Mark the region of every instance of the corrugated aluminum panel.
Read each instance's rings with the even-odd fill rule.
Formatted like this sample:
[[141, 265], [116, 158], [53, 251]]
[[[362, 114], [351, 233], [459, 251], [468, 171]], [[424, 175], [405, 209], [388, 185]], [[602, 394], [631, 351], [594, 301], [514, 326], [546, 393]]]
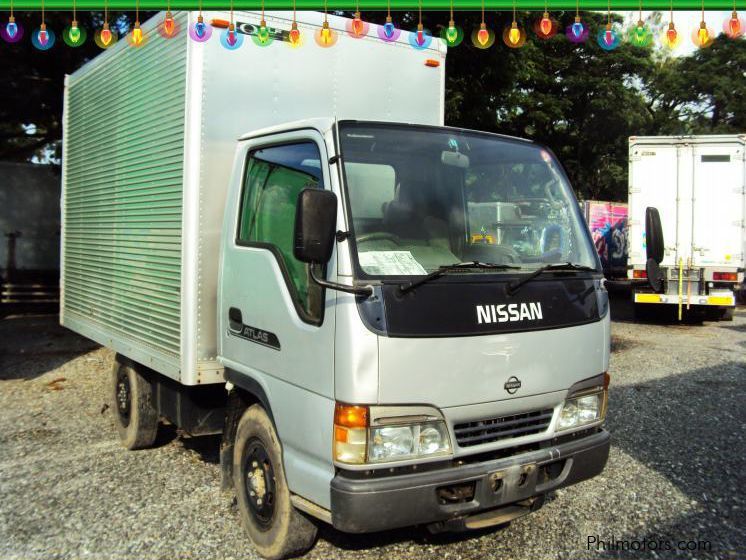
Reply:
[[[206, 44], [188, 40], [187, 27], [196, 20], [197, 12], [173, 12], [182, 30], [176, 39], [165, 40], [155, 34], [163, 12], [141, 25], [150, 42], [141, 48], [131, 48], [124, 39], [68, 77], [64, 112], [63, 171], [62, 324], [187, 385], [223, 382], [222, 367], [218, 359], [217, 303], [221, 225], [237, 139], [242, 135], [267, 126], [320, 116], [442, 124], [445, 49], [437, 38], [426, 52], [413, 51], [404, 36], [395, 44], [385, 44], [375, 37], [347, 41], [343, 48], [296, 51], [278, 42], [265, 49], [256, 49], [247, 35], [243, 48], [230, 52], [220, 45], [218, 27]], [[299, 26], [309, 40], [323, 22], [323, 13], [299, 12]], [[260, 22], [260, 12], [234, 12], [238, 28], [245, 33]], [[289, 30], [293, 12], [268, 12], [265, 17], [272, 28]], [[382, 81], [375, 77], [395, 67], [407, 80]], [[343, 35], [347, 19], [329, 16], [330, 25]], [[205, 21], [230, 18], [228, 12], [204, 12]], [[440, 68], [424, 66], [427, 58], [440, 58]]]
[[63, 225], [64, 229], [63, 263], [64, 267], [63, 323], [103, 343], [121, 339], [137, 350], [137, 357], [146, 363], [170, 364], [169, 375], [178, 375], [180, 364], [182, 191], [184, 156], [184, 127], [187, 55], [186, 13], [176, 15], [182, 31], [175, 39], [165, 40], [158, 36], [154, 21], [144, 31], [149, 42], [140, 48], [131, 48], [122, 36], [120, 43], [68, 79], [65, 118]]

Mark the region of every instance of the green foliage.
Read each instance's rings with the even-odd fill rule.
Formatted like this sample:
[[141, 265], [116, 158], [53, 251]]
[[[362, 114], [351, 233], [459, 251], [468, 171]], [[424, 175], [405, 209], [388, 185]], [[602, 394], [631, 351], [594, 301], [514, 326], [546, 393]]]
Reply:
[[654, 73], [647, 81], [649, 86], [648, 95], [653, 102], [653, 110], [662, 115], [666, 113], [677, 118], [665, 120], [661, 118], [660, 128], [667, 133], [676, 134], [701, 133], [729, 133], [746, 131], [746, 41], [730, 39], [721, 34], [709, 48], [696, 50], [691, 56], [677, 59], [664, 59], [657, 64]]
[[[0, 40], [0, 75], [4, 76], [4, 83], [0, 93], [0, 160], [26, 161], [35, 157], [55, 160], [59, 159], [60, 141], [62, 134], [62, 114], [64, 77], [101, 52], [93, 40], [93, 30], [101, 28], [104, 13], [83, 11], [77, 13], [79, 25], [89, 32], [85, 45], [73, 49], [64, 44], [61, 31], [71, 24], [72, 16], [71, 12], [47, 12], [45, 20], [48, 28], [56, 33], [56, 44], [49, 51], [40, 51], [34, 48], [30, 41], [31, 33], [42, 23], [38, 12], [16, 12], [16, 19], [24, 28], [24, 36], [21, 42], [9, 45]], [[112, 28], [123, 32], [128, 29], [129, 21], [126, 15], [121, 13], [109, 13], [109, 21]], [[149, 15], [142, 13], [143, 22]]]
[[[626, 200], [628, 137], [635, 135], [746, 132], [746, 41], [718, 37], [710, 48], [698, 50], [689, 57], [673, 58], [654, 48], [640, 48], [625, 44], [613, 52], [605, 52], [596, 44], [596, 35], [606, 22], [604, 13], [581, 13], [583, 22], [591, 27], [588, 42], [575, 46], [564, 37], [564, 28], [573, 22], [574, 12], [560, 14], [560, 34], [546, 42], [537, 38], [531, 27], [540, 13], [519, 13], [519, 23], [529, 33], [524, 48], [508, 49], [501, 41], [503, 28], [510, 25], [511, 13], [487, 13], [488, 23], [497, 35], [495, 46], [484, 51], [473, 47], [468, 36], [480, 23], [479, 13], [457, 13], [457, 22], [468, 34], [461, 46], [448, 51], [447, 64], [446, 124], [531, 138], [549, 146], [564, 164], [576, 190], [584, 198]], [[63, 77], [100, 52], [90, 34], [86, 45], [74, 50], [61, 44], [46, 52], [36, 51], [26, 38], [18, 45], [0, 44], [0, 71], [6, 78], [0, 96], [0, 159], [25, 160], [52, 152], [60, 147]], [[424, 13], [424, 24], [436, 35], [448, 22], [448, 12]], [[56, 12], [47, 14], [47, 24], [59, 34], [71, 18], [69, 13]], [[101, 27], [101, 12], [80, 12], [80, 24], [90, 31]], [[404, 29], [412, 29], [418, 20], [415, 12], [394, 13], [394, 18]], [[28, 34], [38, 25], [38, 13], [17, 13]], [[647, 19], [657, 36], [665, 25], [659, 12]], [[109, 18], [124, 31], [129, 26], [127, 15], [118, 13]], [[383, 23], [385, 13], [365, 14], [372, 22]], [[143, 13], [140, 18], [145, 21], [151, 15]]]
[[[710, 48], [699, 50], [689, 57], [666, 58], [653, 48], [641, 48], [626, 44], [611, 52], [603, 51], [596, 42], [596, 35], [606, 22], [604, 14], [584, 13], [581, 18], [591, 29], [586, 44], [574, 45], [563, 36], [564, 28], [572, 23], [574, 14], [567, 13], [561, 16], [561, 33], [549, 40], [540, 40], [530, 30], [525, 47], [513, 51], [498, 43], [490, 50], [480, 50], [467, 43], [449, 51], [446, 108], [446, 124], [531, 138], [549, 146], [564, 164], [576, 190], [582, 198], [626, 200], [629, 135], [696, 134], [746, 131], [746, 41], [734, 41], [720, 36]], [[519, 24], [529, 31], [538, 14], [519, 16]], [[648, 21], [657, 36], [662, 28], [660, 14], [653, 14]], [[479, 17], [458, 23], [469, 29], [479, 25]], [[502, 19], [494, 28], [498, 36], [510, 20]]]

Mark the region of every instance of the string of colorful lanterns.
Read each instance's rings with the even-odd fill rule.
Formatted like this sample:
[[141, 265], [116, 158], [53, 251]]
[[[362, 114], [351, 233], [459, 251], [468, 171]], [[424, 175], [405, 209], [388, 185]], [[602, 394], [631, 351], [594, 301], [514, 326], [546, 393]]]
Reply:
[[[607, 2], [607, 23], [597, 32], [596, 41], [603, 50], [610, 51], [619, 47], [624, 40], [637, 47], [649, 47], [655, 38], [649, 26], [642, 18], [642, 0], [639, 4], [639, 19], [624, 32], [612, 22], [611, 1]], [[230, 22], [214, 20], [212, 24], [205, 22], [199, 0], [197, 21], [188, 29], [188, 36], [195, 42], [206, 42], [211, 38], [214, 26], [221, 27], [220, 42], [227, 50], [234, 50], [242, 46], [245, 33], [239, 33], [234, 25], [233, 0], [230, 0]], [[41, 0], [41, 24], [31, 35], [31, 42], [38, 50], [49, 50], [55, 44], [56, 34], [45, 25], [45, 0]], [[519, 26], [516, 15], [516, 2], [513, 0], [513, 18], [511, 24], [505, 27], [502, 34], [503, 44], [512, 49], [523, 47], [527, 38], [526, 31]], [[76, 5], [73, 0], [71, 24], [61, 33], [65, 45], [75, 48], [85, 43], [88, 33], [78, 23]], [[471, 33], [471, 42], [477, 49], [488, 49], [495, 43], [495, 34], [486, 24], [484, 0], [482, 0], [480, 25]], [[550, 16], [547, 0], [542, 15], [532, 26], [536, 36], [544, 41], [558, 34], [559, 22]], [[418, 50], [427, 49], [432, 43], [432, 34], [422, 24], [422, 0], [418, 0], [418, 25], [408, 36], [410, 46]], [[102, 27], [94, 33], [94, 42], [102, 49], [110, 48], [117, 42], [118, 32], [110, 27], [108, 19], [108, 0], [104, 0], [104, 17]], [[15, 19], [13, 1], [11, 0], [8, 22], [0, 27], [0, 38], [7, 43], [18, 43], [24, 36], [24, 27]], [[589, 28], [581, 20], [579, 0], [576, 0], [575, 21], [565, 29], [565, 36], [571, 43], [584, 44], [589, 36]], [[327, 4], [325, 0], [323, 25], [314, 34], [315, 43], [325, 49], [337, 44], [339, 33], [329, 26]], [[705, 22], [704, 0], [702, 0], [700, 25], [692, 31], [691, 38], [695, 46], [706, 49], [714, 42], [715, 35]], [[447, 46], [455, 47], [461, 44], [465, 35], [463, 29], [455, 24], [453, 4], [451, 0], [449, 26], [443, 27], [439, 35]], [[371, 24], [363, 20], [357, 1], [353, 18], [348, 20], [346, 27], [347, 35], [354, 39], [370, 36]], [[255, 45], [265, 47], [272, 43], [277, 33], [266, 24], [264, 13], [264, 0], [262, 0], [260, 24], [250, 34]], [[738, 13], [735, 0], [732, 13], [723, 23], [723, 34], [732, 39], [743, 37], [746, 25]], [[385, 24], [375, 26], [378, 38], [386, 42], [396, 42], [402, 31], [396, 27], [391, 16], [390, 0], [388, 0]], [[158, 34], [166, 40], [180, 35], [181, 30], [170, 9], [170, 0], [167, 0], [166, 14], [157, 27]], [[670, 19], [665, 30], [660, 37], [660, 43], [664, 48], [673, 49], [680, 45], [681, 39], [674, 22], [673, 0], [670, 1]], [[135, 22], [127, 37], [128, 44], [138, 49], [148, 41], [141, 28], [139, 18], [139, 0], [135, 1]], [[304, 43], [296, 18], [296, 2], [293, 0], [293, 20], [285, 42], [295, 49]]]
[[559, 25], [558, 21], [550, 17], [548, 9], [548, 2], [545, 0], [544, 7], [544, 11], [541, 19], [537, 20], [533, 26], [535, 34], [541, 39], [547, 40], [556, 35], [559, 29]]
[[579, 44], [587, 41], [589, 34], [588, 28], [582, 23], [579, 8], [579, 0], [576, 0], [576, 12], [574, 22], [566, 28], [566, 36], [572, 43]]
[[669, 49], [675, 49], [680, 43], [680, 37], [675, 27], [673, 15], [673, 0], [671, 0], [670, 9], [670, 19], [667, 30], [663, 33], [660, 39], [663, 46]]

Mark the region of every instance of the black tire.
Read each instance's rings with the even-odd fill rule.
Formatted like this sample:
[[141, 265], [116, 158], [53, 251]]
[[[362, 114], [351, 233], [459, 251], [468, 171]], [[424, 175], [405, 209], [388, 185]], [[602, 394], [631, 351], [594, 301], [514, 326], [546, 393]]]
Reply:
[[115, 421], [120, 438], [124, 447], [131, 450], [147, 448], [153, 445], [157, 435], [159, 417], [153, 403], [152, 385], [135, 364], [127, 360], [116, 358], [112, 371], [111, 394]]
[[724, 321], [733, 321], [734, 319], [734, 314], [735, 308], [733, 307], [728, 307], [722, 310], [720, 319]]
[[710, 321], [717, 321], [721, 320], [723, 311], [721, 308], [713, 307], [706, 307], [703, 311], [705, 320]]
[[315, 523], [293, 507], [284, 472], [281, 446], [271, 420], [260, 405], [252, 405], [244, 413], [237, 428], [233, 459], [233, 479], [241, 521], [259, 554], [270, 560], [279, 560], [304, 553], [314, 546], [318, 529]]

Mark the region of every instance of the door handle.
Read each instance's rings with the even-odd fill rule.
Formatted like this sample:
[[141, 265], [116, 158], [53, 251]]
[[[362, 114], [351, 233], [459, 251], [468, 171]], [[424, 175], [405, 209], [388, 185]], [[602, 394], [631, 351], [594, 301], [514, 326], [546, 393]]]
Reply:
[[242, 327], [243, 323], [241, 310], [235, 307], [229, 307], [229, 321], [232, 326], [236, 325], [237, 329]]

